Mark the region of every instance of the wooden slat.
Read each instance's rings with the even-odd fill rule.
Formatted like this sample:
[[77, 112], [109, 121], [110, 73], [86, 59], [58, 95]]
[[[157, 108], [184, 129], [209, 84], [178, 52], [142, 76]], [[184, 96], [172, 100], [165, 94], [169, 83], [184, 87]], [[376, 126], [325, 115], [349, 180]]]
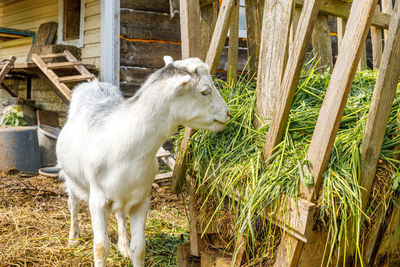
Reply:
[[58, 91], [65, 99], [68, 103], [71, 99], [71, 90], [64, 84], [60, 82], [59, 83], [58, 76], [51, 70], [47, 69], [46, 65], [40, 57], [36, 54], [32, 54], [32, 59], [35, 63], [49, 80], [58, 90]]
[[[324, 0], [324, 4], [321, 5], [320, 12], [324, 14], [330, 15], [341, 18], [348, 19], [349, 17], [352, 6], [352, 1], [334, 0]], [[388, 28], [391, 16], [388, 14], [380, 12], [376, 12], [372, 17], [371, 25], [380, 28], [386, 29]], [[301, 7], [306, 0], [296, 0], [296, 6]]]
[[[372, 51], [373, 61], [373, 68], [375, 69], [379, 69], [382, 57], [382, 29], [376, 28], [378, 27], [371, 26], [370, 30], [371, 32]], [[379, 12], [380, 9], [378, 5], [376, 8], [376, 12]]]
[[310, 187], [304, 194], [306, 199], [313, 201], [318, 193], [322, 183], [322, 175], [329, 160], [336, 135], [356, 71], [357, 65], [362, 53], [362, 46], [365, 42], [372, 16], [377, 4], [377, 0], [355, 0], [352, 7], [352, 11], [349, 18], [346, 31], [344, 36], [341, 53], [338, 56], [336, 63], [316, 125], [311, 141], [308, 153], [308, 159], [310, 163], [312, 174], [314, 178], [314, 187]]
[[280, 96], [280, 87], [285, 69], [287, 57], [288, 38], [290, 26], [293, 4], [293, 0], [281, 0], [276, 5], [276, 1], [266, 0], [264, 4], [264, 14], [268, 14], [263, 17], [261, 37], [261, 43], [259, 61], [256, 94], [257, 92], [256, 109], [257, 115], [263, 120], [269, 120], [276, 109], [277, 103], [281, 101]]
[[95, 78], [93, 74], [88, 71], [81, 63], [81, 62], [76, 59], [70, 51], [66, 50], [63, 51], [65, 57], [68, 61], [76, 64], [74, 67], [75, 69], [83, 75], [84, 75], [88, 76], [88, 80], [91, 80]]
[[161, 147], [157, 152], [156, 157], [159, 158], [167, 157], [171, 155], [171, 153], [170, 152], [166, 150]]
[[[392, 0], [381, 0], [382, 10], [382, 12], [387, 14], [392, 15], [393, 13], [393, 4]], [[384, 37], [385, 43], [386, 43], [388, 36], [388, 31], [386, 28], [384, 31]]]
[[341, 47], [346, 28], [347, 20], [338, 17], [337, 20], [337, 26], [338, 44], [338, 55], [341, 51]]
[[58, 81], [61, 82], [76, 82], [90, 80], [94, 77], [91, 75], [74, 75], [70, 76], [58, 77]]
[[238, 46], [239, 42], [238, 38], [239, 28], [239, 5], [237, 5], [234, 10], [233, 13], [230, 26], [229, 35], [228, 60], [228, 81], [232, 81], [232, 82], [236, 81], [238, 66]]
[[[181, 24], [182, 54], [183, 59], [195, 56], [201, 57], [201, 53], [200, 30], [200, 8], [198, 0], [180, 0], [180, 20]], [[175, 167], [173, 171], [173, 177], [171, 183], [171, 191], [174, 193], [180, 193], [182, 189], [182, 185], [186, 175], [186, 167], [185, 163], [187, 150], [189, 145], [189, 139], [192, 134], [192, 130], [190, 127], [186, 127], [181, 147], [177, 154]], [[193, 246], [193, 242], [191, 242], [191, 251], [194, 250]]]
[[209, 65], [211, 74], [214, 74], [217, 68], [218, 64], [226, 38], [229, 27], [233, 13], [234, 9], [237, 4], [235, 0], [223, 0], [221, 5], [216, 24], [211, 41], [207, 55], [206, 59], [206, 63]]
[[48, 69], [58, 69], [71, 68], [75, 66], [79, 65], [79, 63], [69, 62], [58, 62], [54, 63], [47, 63], [46, 66]]
[[37, 55], [42, 59], [54, 58], [59, 57], [64, 57], [64, 53], [56, 53], [52, 54], [49, 54]]
[[376, 82], [368, 116], [368, 120], [366, 126], [362, 146], [362, 164], [360, 180], [360, 186], [366, 189], [362, 191], [362, 201], [363, 207], [366, 207], [367, 202], [373, 181], [374, 176], [385, 133], [390, 112], [393, 102], [400, 73], [400, 42], [398, 41], [400, 38], [400, 9], [398, 6], [390, 23], [388, 40], [385, 46], [381, 67]]
[[319, 8], [322, 0], [311, 0], [305, 2], [305, 6], [303, 7], [299, 22], [299, 25], [296, 34], [293, 50], [290, 54], [280, 88], [280, 101], [275, 110], [267, 136], [265, 145], [264, 146], [264, 159], [267, 160], [272, 154], [273, 150], [281, 140], [286, 123], [289, 112], [297, 86], [300, 74], [306, 54], [306, 51], [311, 38], [313, 27], [318, 15]]
[[193, 0], [180, 0], [180, 19], [181, 27], [182, 57], [183, 59], [191, 57], [201, 57], [200, 50], [200, 10], [199, 1]]
[[315, 24], [312, 36], [312, 42], [313, 50], [317, 59], [319, 59], [318, 67], [320, 72], [324, 72], [324, 71], [329, 68], [331, 72], [333, 68], [332, 49], [330, 31], [328, 19], [328, 15], [320, 14]]
[[249, 73], [248, 71], [249, 77], [253, 78], [257, 73], [259, 59], [259, 55], [261, 39], [261, 23], [260, 10], [264, 7], [258, 4], [257, 5], [258, 0], [246, 0], [245, 5], [246, 29], [248, 43], [247, 41], [247, 49], [249, 64], [248, 62]]
[[205, 59], [208, 51], [212, 36], [215, 26], [218, 14], [218, 4], [215, 0], [213, 2], [207, 5], [201, 5], [200, 10], [201, 16], [200, 20], [201, 26], [200, 28], [201, 32], [201, 59]]
[[154, 180], [154, 182], [160, 181], [162, 180], [166, 180], [172, 178], [173, 174], [172, 170], [171, 172], [157, 174]]

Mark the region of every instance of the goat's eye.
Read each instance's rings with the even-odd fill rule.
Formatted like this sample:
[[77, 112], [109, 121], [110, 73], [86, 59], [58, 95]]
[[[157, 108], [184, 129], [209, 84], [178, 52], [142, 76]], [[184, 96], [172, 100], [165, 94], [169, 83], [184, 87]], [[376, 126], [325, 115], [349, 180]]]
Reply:
[[208, 88], [206, 89], [202, 91], [201, 90], [202, 95], [206, 95], [205, 96], [210, 94], [211, 92], [210, 88]]

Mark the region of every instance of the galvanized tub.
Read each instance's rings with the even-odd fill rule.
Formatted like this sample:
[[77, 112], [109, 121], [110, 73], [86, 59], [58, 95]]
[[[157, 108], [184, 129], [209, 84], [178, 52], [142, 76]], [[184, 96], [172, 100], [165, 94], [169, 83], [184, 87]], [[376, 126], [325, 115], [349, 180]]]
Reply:
[[60, 132], [60, 129], [55, 128], [47, 125], [39, 125], [38, 128], [38, 139], [40, 151], [40, 153], [42, 161], [42, 166], [46, 167], [49, 166], [53, 166], [57, 164], [56, 151], [55, 153], [57, 139]]
[[15, 169], [22, 172], [36, 172], [41, 166], [41, 160], [38, 142], [37, 132], [37, 128], [28, 126], [29, 127], [0, 127], [0, 171], [7, 172]]

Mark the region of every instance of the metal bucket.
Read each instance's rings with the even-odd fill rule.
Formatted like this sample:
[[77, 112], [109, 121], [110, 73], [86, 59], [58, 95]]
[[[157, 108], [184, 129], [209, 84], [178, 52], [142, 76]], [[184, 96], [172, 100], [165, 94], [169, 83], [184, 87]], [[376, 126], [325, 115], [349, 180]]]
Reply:
[[36, 172], [41, 166], [41, 160], [38, 142], [37, 131], [36, 127], [0, 127], [0, 171], [8, 172], [8, 171], [16, 169], [23, 172]]
[[45, 125], [39, 125], [38, 128], [38, 139], [40, 151], [40, 153], [42, 161], [42, 166], [46, 167], [47, 166], [52, 166], [56, 165], [57, 161], [56, 152], [55, 153], [57, 139], [60, 132], [60, 129]]

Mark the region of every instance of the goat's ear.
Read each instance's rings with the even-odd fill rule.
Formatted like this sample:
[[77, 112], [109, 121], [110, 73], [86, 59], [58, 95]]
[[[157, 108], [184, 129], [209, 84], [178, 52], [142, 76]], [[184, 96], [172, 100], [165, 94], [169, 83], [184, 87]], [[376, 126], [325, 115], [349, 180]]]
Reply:
[[187, 89], [191, 82], [192, 77], [189, 75], [184, 75], [186, 76], [182, 76], [177, 79], [175, 90], [176, 93], [179, 93], [186, 89]]
[[210, 71], [208, 66], [205, 64], [201, 64], [203, 65], [198, 66], [196, 69], [197, 74], [201, 76], [202, 75], [208, 75]]
[[164, 56], [163, 59], [165, 63], [165, 65], [167, 65], [173, 62], [174, 61], [172, 57], [170, 56]]

